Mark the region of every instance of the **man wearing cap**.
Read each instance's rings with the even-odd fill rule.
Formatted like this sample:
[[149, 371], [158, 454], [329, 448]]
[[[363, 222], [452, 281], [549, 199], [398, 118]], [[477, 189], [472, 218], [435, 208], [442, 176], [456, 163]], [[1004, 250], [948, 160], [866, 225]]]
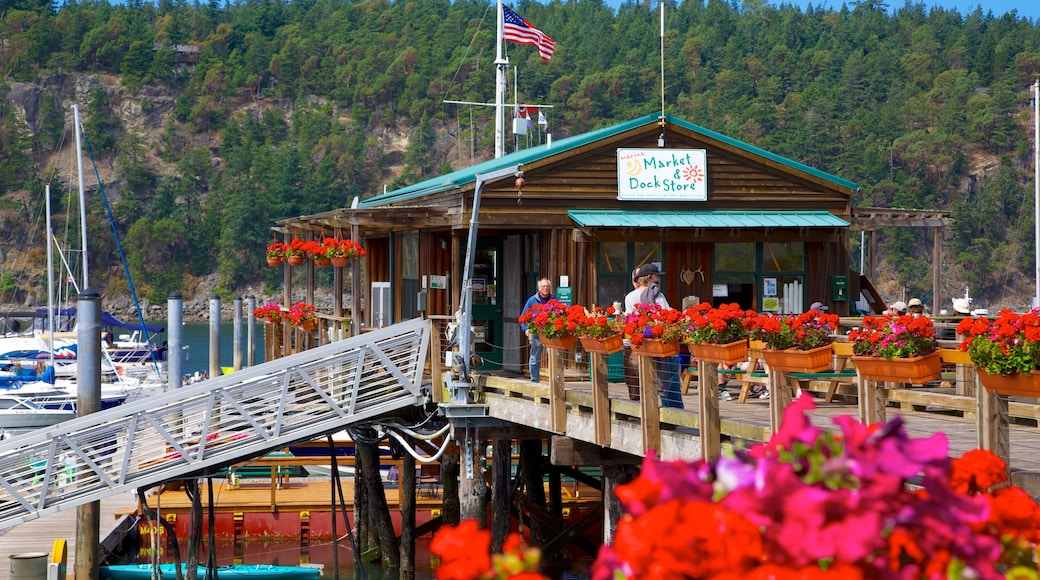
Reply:
[[817, 301], [813, 302], [809, 309], [810, 310], [815, 310], [821, 312], [829, 311], [829, 307], [823, 304], [822, 302]]
[[[664, 308], [671, 308], [668, 302], [660, 289], [660, 275], [663, 274], [655, 263], [646, 263], [637, 270], [637, 281], [641, 288], [630, 293], [626, 298], [626, 313], [634, 310], [636, 304], [656, 304]], [[678, 357], [655, 357], [659, 391], [662, 407], [684, 408], [679, 381]]]
[[[543, 351], [543, 346], [539, 337], [530, 333], [526, 325], [522, 325], [522, 329], [527, 333], [530, 341], [530, 354], [529, 361], [530, 381], [539, 383], [540, 377], [541, 358]], [[526, 313], [532, 306], [545, 304], [557, 297], [552, 292], [551, 281], [546, 277], [539, 279], [537, 291], [529, 298], [525, 304], [522, 312]]]
[[901, 301], [896, 301], [898, 302], [893, 303], [890, 308], [893, 314], [900, 316], [907, 314], [907, 306], [905, 302]]
[[916, 317], [922, 316], [924, 314], [924, 310], [923, 305], [921, 300], [917, 298], [913, 298], [908, 302], [907, 307], [908, 313], [913, 316]]

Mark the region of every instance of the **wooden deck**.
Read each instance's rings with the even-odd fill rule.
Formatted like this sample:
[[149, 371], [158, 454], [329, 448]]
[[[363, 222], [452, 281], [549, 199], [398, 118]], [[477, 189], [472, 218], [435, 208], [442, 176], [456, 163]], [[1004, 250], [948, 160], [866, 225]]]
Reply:
[[[975, 397], [959, 394], [963, 389], [950, 386], [932, 388], [914, 387], [889, 389], [884, 411], [889, 418], [902, 417], [910, 436], [926, 437], [938, 432], [946, 434], [952, 457], [980, 447]], [[482, 384], [491, 413], [495, 417], [552, 431], [551, 381], [532, 383], [522, 377], [489, 376]], [[1040, 499], [1040, 429], [1037, 425], [1038, 407], [1036, 400], [1014, 399], [1009, 404], [1012, 419], [1009, 429], [1010, 468], [1013, 481]], [[749, 443], [767, 440], [771, 433], [770, 401], [752, 397], [739, 403], [740, 381], [730, 380], [725, 383], [734, 400], [717, 400], [722, 444]], [[702, 456], [699, 409], [699, 391], [695, 381], [683, 396], [684, 410], [660, 408], [659, 455], [667, 459], [696, 459]], [[608, 383], [609, 438], [604, 446], [639, 456], [645, 435], [645, 426], [639, 418], [642, 411], [640, 402], [629, 401], [624, 383]], [[584, 441], [595, 442], [597, 426], [594, 409], [597, 405], [592, 383], [576, 375], [567, 377], [562, 390], [566, 401], [562, 433]], [[829, 426], [833, 417], [840, 415], [860, 416], [855, 382], [839, 385], [834, 402], [826, 403], [823, 398], [830, 385], [828, 380], [801, 383], [817, 394], [817, 408], [809, 415], [819, 426]]]

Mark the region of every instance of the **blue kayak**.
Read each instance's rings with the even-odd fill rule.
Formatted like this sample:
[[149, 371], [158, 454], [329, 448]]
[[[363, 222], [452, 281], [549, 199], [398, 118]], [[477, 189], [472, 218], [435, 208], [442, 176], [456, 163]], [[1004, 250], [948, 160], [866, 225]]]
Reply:
[[[320, 575], [322, 569], [318, 566], [291, 566], [239, 564], [217, 567], [217, 576], [218, 580], [228, 579], [233, 580], [255, 579], [260, 580], [316, 580]], [[127, 564], [125, 565], [99, 566], [99, 577], [103, 580], [150, 580], [153, 576], [153, 564]], [[171, 580], [176, 578], [175, 564], [159, 564], [159, 574], [162, 578]], [[206, 570], [205, 566], [198, 566], [197, 578], [201, 579], [205, 578]], [[181, 564], [182, 574], [185, 569], [185, 564]]]

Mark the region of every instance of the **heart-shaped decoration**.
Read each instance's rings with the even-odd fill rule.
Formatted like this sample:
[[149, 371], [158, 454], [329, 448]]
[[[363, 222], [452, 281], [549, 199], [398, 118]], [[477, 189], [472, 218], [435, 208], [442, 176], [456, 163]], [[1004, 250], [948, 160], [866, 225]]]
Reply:
[[687, 285], [691, 285], [693, 283], [695, 276], [695, 272], [684, 268], [681, 274], [681, 278]]

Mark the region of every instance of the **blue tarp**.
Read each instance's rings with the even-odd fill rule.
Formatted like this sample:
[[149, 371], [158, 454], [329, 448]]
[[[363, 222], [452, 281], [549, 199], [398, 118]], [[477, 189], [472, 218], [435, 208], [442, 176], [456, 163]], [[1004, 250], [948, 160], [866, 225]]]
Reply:
[[[103, 327], [117, 327], [126, 329], [130, 331], [142, 331], [142, 325], [135, 323], [128, 323], [121, 320], [107, 312], [102, 312], [102, 320], [101, 322]], [[59, 309], [55, 311], [55, 315], [66, 317], [76, 317], [76, 309]], [[165, 331], [164, 326], [143, 325], [143, 329], [149, 333], [160, 333]], [[46, 316], [48, 309], [38, 309], [37, 313]]]

